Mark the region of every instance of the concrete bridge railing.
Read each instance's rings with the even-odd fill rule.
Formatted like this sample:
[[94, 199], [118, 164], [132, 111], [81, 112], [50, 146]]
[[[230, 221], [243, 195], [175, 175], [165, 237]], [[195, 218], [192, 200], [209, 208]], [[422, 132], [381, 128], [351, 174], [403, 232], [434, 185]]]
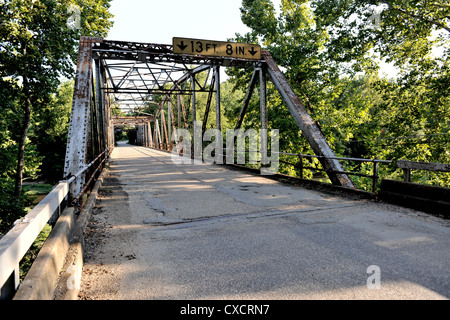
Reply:
[[[11, 299], [15, 294], [19, 286], [19, 266], [20, 262], [47, 223], [54, 224], [60, 217], [73, 216], [73, 212], [75, 208], [71, 205], [77, 202], [82, 205], [80, 198], [89, 191], [89, 187], [96, 179], [103, 168], [109, 153], [107, 149], [95, 159], [74, 175], [67, 179], [62, 181], [22, 219], [17, 220], [12, 228], [4, 237], [0, 239], [0, 282], [1, 294], [0, 299]], [[82, 192], [74, 198], [72, 192], [72, 185], [77, 178], [83, 176], [90, 168], [93, 172], [88, 179]], [[68, 244], [63, 242], [59, 243], [60, 248], [65, 248]], [[70, 227], [70, 222], [66, 221], [66, 227]]]

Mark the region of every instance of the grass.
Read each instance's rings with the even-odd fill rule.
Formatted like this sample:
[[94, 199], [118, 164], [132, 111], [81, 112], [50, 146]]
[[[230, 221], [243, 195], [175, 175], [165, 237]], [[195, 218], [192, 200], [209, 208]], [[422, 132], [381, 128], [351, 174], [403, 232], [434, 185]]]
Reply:
[[[22, 259], [19, 265], [20, 273], [19, 277], [22, 282], [28, 272], [37, 256], [45, 241], [48, 237], [53, 227], [47, 224], [40, 233], [30, 248]], [[41, 201], [52, 189], [54, 185], [46, 184], [28, 184], [23, 186], [23, 193], [33, 199], [32, 205], [26, 208], [27, 212], [31, 211], [33, 207]]]
[[30, 248], [24, 256], [21, 261], [19, 265], [19, 274], [20, 282], [23, 280], [28, 272], [37, 256], [45, 241], [48, 237], [53, 227], [47, 224], [40, 233]]
[[[33, 205], [35, 205], [41, 201], [52, 189], [54, 185], [46, 184], [27, 184], [23, 186], [23, 193], [33, 199]], [[26, 208], [27, 212], [32, 211], [30, 210], [34, 207], [33, 206]]]

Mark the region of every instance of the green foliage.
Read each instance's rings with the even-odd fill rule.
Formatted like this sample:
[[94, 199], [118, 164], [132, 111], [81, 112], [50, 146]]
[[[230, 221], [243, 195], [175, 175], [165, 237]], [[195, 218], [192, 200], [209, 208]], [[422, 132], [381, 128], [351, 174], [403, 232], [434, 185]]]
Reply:
[[128, 131], [132, 129], [124, 127], [123, 127], [115, 127], [115, 133], [114, 131], [115, 137], [115, 141], [116, 143], [120, 141], [127, 141], [128, 139]]
[[51, 226], [47, 224], [40, 233], [30, 248], [22, 259], [20, 265], [19, 280], [22, 282], [32, 265], [37, 256], [45, 241], [48, 237], [51, 231]]
[[18, 217], [25, 215], [25, 210], [23, 206], [17, 202], [13, 196], [14, 188], [14, 183], [11, 183], [11, 181], [0, 176], [0, 234], [6, 233], [10, 228], [14, 221], [18, 219]]
[[[2, 187], [1, 230], [7, 229], [7, 224], [23, 215], [27, 197], [21, 195], [22, 179], [30, 178], [35, 179], [40, 172], [48, 181], [57, 181], [61, 177], [68, 122], [69, 100], [72, 84], [63, 83], [60, 89], [61, 78], [72, 78], [77, 57], [78, 43], [81, 35], [90, 36], [105, 36], [112, 25], [111, 19], [112, 15], [108, 12], [110, 0], [64, 0], [60, 1], [46, 0], [6, 0], [0, 2], [0, 162], [1, 169], [0, 176]], [[68, 21], [78, 15], [77, 8], [80, 14], [79, 25], [70, 25]]]
[[134, 145], [136, 144], [137, 134], [137, 130], [135, 129], [131, 129], [133, 130], [129, 130], [125, 133], [127, 134], [128, 143]]
[[30, 138], [37, 149], [37, 151], [42, 157], [40, 168], [41, 176], [50, 183], [54, 184], [63, 178], [64, 162], [69, 122], [72, 104], [73, 89], [74, 81], [65, 81], [59, 87], [56, 94], [52, 95], [48, 104], [39, 110], [39, 113], [33, 117], [34, 120], [31, 126]]
[[71, 77], [73, 73], [73, 64], [77, 56], [77, 44], [81, 35], [105, 35], [112, 23], [108, 20], [111, 16], [107, 11], [110, 1], [81, 1], [77, 3], [81, 9], [81, 24], [79, 29], [68, 27], [67, 22], [71, 15], [69, 9], [72, 2], [67, 0], [63, 1], [41, 0], [37, 1], [27, 0], [12, 0], [3, 2], [0, 6], [2, 13], [0, 17], [0, 41], [2, 48], [0, 52], [0, 73], [4, 81], [10, 81], [14, 82], [29, 79], [25, 87], [16, 86], [18, 91], [28, 90], [34, 106], [48, 103], [48, 96], [55, 91], [59, 83], [59, 76]]
[[[429, 162], [450, 163], [450, 148], [449, 54], [450, 30], [448, 24], [450, 8], [445, 1], [366, 1], [282, 0], [278, 15], [270, 0], [243, 0], [241, 10], [242, 20], [252, 31], [244, 35], [236, 34], [235, 41], [259, 43], [270, 52], [309, 112], [320, 127], [332, 148], [338, 156], [387, 159], [404, 159]], [[293, 153], [313, 153], [276, 91], [268, 84], [268, 107], [270, 127], [280, 129], [280, 150]], [[450, 186], [448, 175], [413, 171], [413, 181]], [[252, 74], [248, 71], [229, 69], [228, 73], [236, 89], [245, 90]], [[379, 61], [376, 57], [394, 64], [400, 71], [397, 79], [379, 78], [378, 73]], [[252, 100], [243, 126], [258, 126], [259, 108], [257, 99]], [[372, 175], [373, 164], [343, 163], [346, 169]], [[380, 176], [387, 178], [401, 179], [401, 172], [392, 166], [380, 165]], [[358, 188], [371, 190], [371, 179], [351, 176]], [[239, 113], [239, 109], [229, 109], [227, 115], [235, 121]], [[280, 169], [286, 173], [296, 172], [292, 166], [281, 164]], [[441, 55], [436, 56], [431, 53], [438, 47], [443, 48]], [[307, 166], [320, 166], [312, 160]], [[304, 170], [309, 176], [313, 172]], [[283, 161], [295, 161], [291, 158]]]
[[[426, 58], [431, 52], [432, 48], [437, 42], [443, 46], [448, 41], [450, 8], [447, 1], [442, 0], [432, 1], [401, 0], [379, 1], [368, 0], [360, 1], [344, 1], [334, 0], [330, 1], [318, 0], [312, 0], [311, 5], [317, 18], [317, 26], [333, 35], [329, 45], [334, 49], [343, 48], [337, 52], [345, 52], [344, 49], [356, 44], [356, 51], [358, 55], [365, 55], [368, 48], [372, 48], [388, 61], [394, 61], [400, 68], [426, 63]], [[433, 31], [440, 31], [441, 29], [446, 35], [434, 40], [430, 40]]]

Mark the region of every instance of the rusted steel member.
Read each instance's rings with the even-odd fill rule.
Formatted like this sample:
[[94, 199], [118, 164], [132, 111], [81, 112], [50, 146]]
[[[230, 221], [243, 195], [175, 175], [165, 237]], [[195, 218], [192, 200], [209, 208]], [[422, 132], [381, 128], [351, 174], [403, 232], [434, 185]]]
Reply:
[[[87, 160], [87, 151], [89, 130], [92, 82], [92, 69], [93, 61], [92, 48], [94, 43], [103, 42], [103, 38], [87, 37], [81, 37], [79, 46], [79, 50], [73, 97], [73, 103], [69, 128], [65, 159], [64, 177], [77, 172], [85, 167]], [[74, 183], [72, 192], [76, 196], [80, 193], [83, 187], [84, 176], [79, 176]]]
[[315, 122], [311, 117], [281, 71], [268, 51], [262, 50], [262, 57], [265, 61], [267, 66], [267, 71], [273, 83], [279, 92], [284, 102], [287, 106], [296, 122], [315, 153], [319, 156], [324, 156], [319, 159], [331, 181], [333, 184], [351, 188], [355, 186], [347, 174], [337, 173], [345, 171], [337, 159], [328, 159], [336, 157], [323, 134]]

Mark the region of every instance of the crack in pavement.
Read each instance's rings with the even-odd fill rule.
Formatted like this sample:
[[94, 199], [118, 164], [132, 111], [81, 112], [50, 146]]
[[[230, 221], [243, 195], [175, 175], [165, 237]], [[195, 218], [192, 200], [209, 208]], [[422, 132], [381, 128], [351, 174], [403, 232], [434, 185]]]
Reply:
[[[244, 219], [255, 219], [285, 216], [291, 214], [296, 214], [320, 212], [333, 211], [348, 208], [352, 208], [365, 205], [368, 203], [359, 203], [355, 204], [352, 204], [336, 206], [330, 206], [310, 208], [301, 209], [297, 208], [293, 209], [262, 211], [257, 211], [249, 213], [209, 216], [199, 218], [185, 219], [180, 219], [170, 218], [159, 220], [144, 220], [143, 223], [153, 226], [155, 231], [162, 230], [170, 230], [193, 227], [201, 225], [212, 224], [223, 222], [228, 223], [235, 222]], [[318, 219], [315, 223], [330, 223], [338, 221], [339, 217], [335, 219], [326, 221]], [[299, 220], [300, 223], [310, 223], [315, 221], [304, 221]], [[302, 218], [300, 215], [298, 218]]]

